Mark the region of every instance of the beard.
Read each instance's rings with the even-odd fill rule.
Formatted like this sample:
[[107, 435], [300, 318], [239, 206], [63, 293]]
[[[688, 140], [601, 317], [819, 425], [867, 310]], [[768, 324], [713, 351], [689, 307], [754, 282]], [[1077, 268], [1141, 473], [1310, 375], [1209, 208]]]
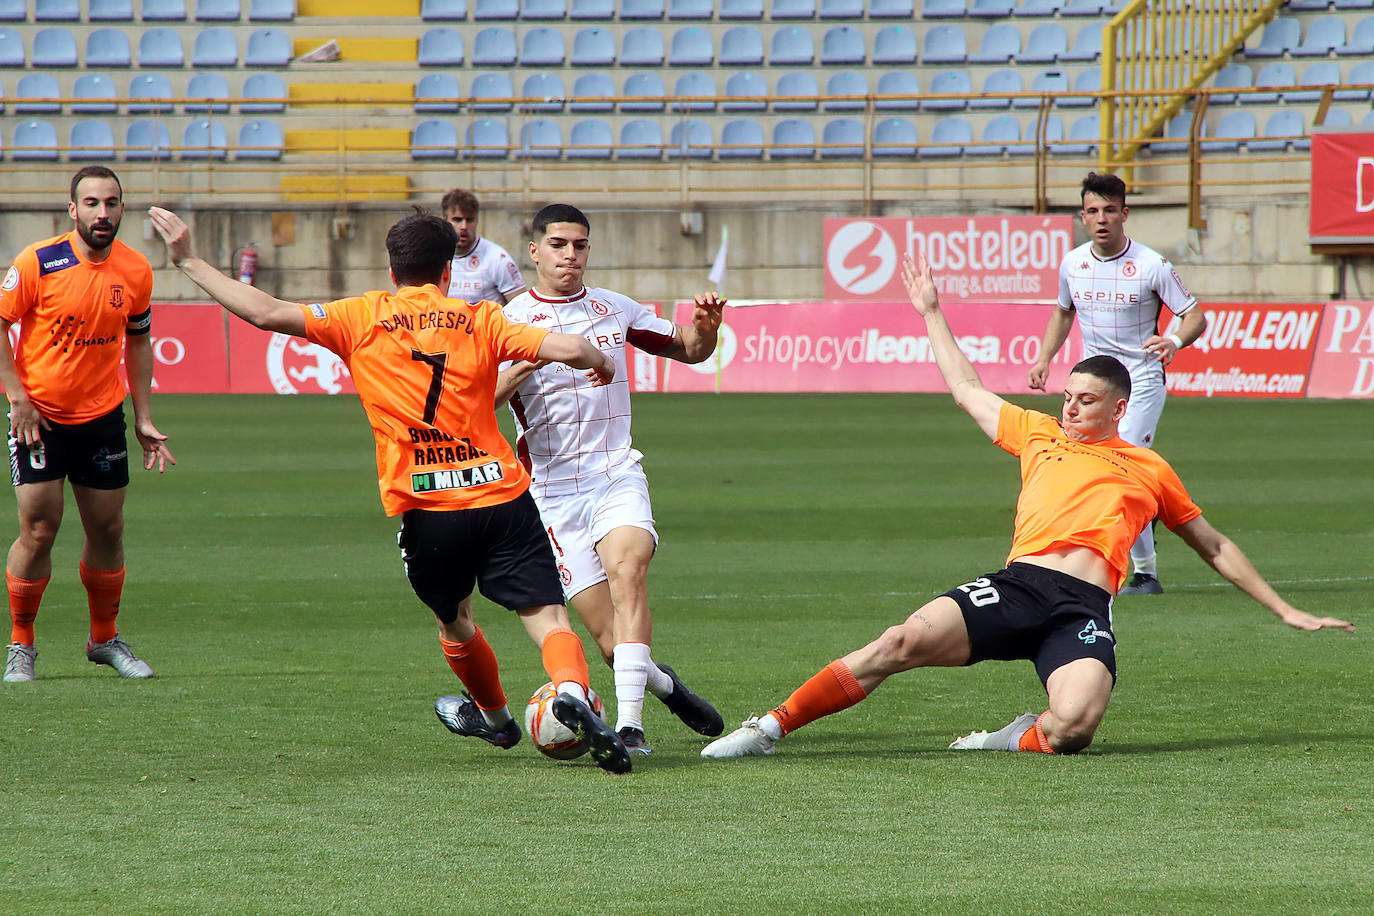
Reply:
[[[113, 243], [119, 228], [119, 222], [109, 222], [102, 224], [82, 225], [78, 221], [77, 230], [82, 240], [93, 250], [99, 251], [109, 247]], [[99, 236], [94, 233], [98, 225], [103, 229], [108, 228], [108, 236]]]

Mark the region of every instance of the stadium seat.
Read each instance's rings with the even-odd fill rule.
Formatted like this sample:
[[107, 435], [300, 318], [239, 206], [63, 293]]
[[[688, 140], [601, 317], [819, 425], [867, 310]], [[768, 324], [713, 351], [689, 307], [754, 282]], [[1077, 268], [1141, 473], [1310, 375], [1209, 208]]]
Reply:
[[1247, 110], [1233, 110], [1224, 115], [1217, 124], [1213, 139], [1203, 140], [1200, 145], [1204, 152], [1238, 152], [1241, 146], [1256, 137], [1256, 122], [1253, 113]]
[[124, 158], [129, 161], [166, 160], [171, 158], [171, 142], [169, 129], [164, 121], [137, 120], [130, 123], [126, 129], [124, 144]]
[[192, 75], [186, 86], [185, 95], [188, 101], [184, 104], [184, 111], [188, 113], [227, 113], [229, 109], [228, 99], [230, 91], [227, 80], [223, 75], [216, 73], [197, 73]]
[[459, 142], [457, 129], [453, 123], [447, 120], [432, 119], [419, 122], [412, 130], [410, 155], [413, 160], [432, 159], [456, 159]]
[[922, 41], [921, 59], [924, 64], [951, 63], [964, 63], [967, 59], [967, 39], [961, 27], [956, 25], [938, 25], [927, 30]]
[[[1232, 63], [1223, 67], [1217, 72], [1213, 88], [1250, 88], [1253, 84], [1254, 74], [1252, 68], [1244, 64]], [[1214, 93], [1209, 98], [1209, 104], [1233, 104], [1237, 99], [1237, 93]]]
[[226, 22], [239, 20], [242, 14], [240, 0], [196, 0], [195, 17], [196, 21], [219, 21]]
[[421, 0], [420, 15], [421, 20], [427, 22], [438, 22], [463, 21], [467, 19], [467, 0]]
[[28, 10], [26, 0], [0, 0], [0, 22], [26, 22], [28, 18]]
[[921, 19], [958, 18], [964, 18], [967, 12], [966, 0], [921, 0]]
[[936, 73], [932, 78], [929, 89], [931, 94], [956, 94], [958, 98], [933, 98], [924, 100], [921, 105], [924, 110], [962, 110], [966, 107], [968, 98], [973, 92], [972, 80], [969, 71], [961, 70], [944, 70]]
[[566, 96], [565, 87], [562, 79], [558, 74], [540, 72], [527, 76], [522, 85], [520, 95], [527, 99], [539, 99], [522, 103], [522, 110], [529, 112], [547, 114], [563, 112]]
[[615, 37], [609, 30], [597, 27], [590, 27], [579, 30], [574, 36], [570, 61], [572, 66], [587, 66], [606, 67], [615, 65]]
[[473, 100], [468, 107], [474, 112], [508, 112], [513, 108], [514, 91], [512, 81], [505, 72], [499, 73], [483, 73], [476, 76], [470, 83], [469, 94]]
[[822, 101], [822, 109], [828, 112], [841, 111], [863, 111], [867, 104], [866, 97], [870, 91], [867, 80], [862, 72], [850, 71], [840, 71], [830, 75], [827, 80]]
[[[1345, 76], [1344, 82], [1351, 85], [1365, 84], [1367, 87], [1374, 83], [1374, 60], [1367, 60], [1356, 63]], [[1363, 101], [1371, 98], [1371, 88], [1351, 89], [1338, 90], [1333, 93], [1333, 99], [1340, 101]]]
[[1312, 21], [1302, 42], [1289, 52], [1294, 57], [1326, 56], [1346, 43], [1346, 33], [1345, 20], [1339, 16], [1327, 16], [1318, 18]]
[[1009, 19], [1013, 15], [1014, 5], [1014, 0], [974, 0], [966, 14], [972, 18], [1001, 19]]
[[[1282, 61], [1265, 65], [1256, 76], [1254, 86], [1258, 87], [1284, 89], [1296, 87], [1296, 73], [1292, 64]], [[1239, 101], [1243, 104], [1273, 104], [1279, 100], [1281, 92], [1256, 92], [1240, 95]]]
[[1094, 22], [1086, 25], [1078, 31], [1074, 39], [1072, 47], [1066, 52], [1059, 55], [1059, 61], [1082, 62], [1090, 62], [1098, 60], [1102, 53], [1103, 31], [1103, 22]]
[[569, 19], [577, 21], [608, 21], [615, 19], [615, 0], [571, 0]]
[[1369, 9], [1374, 8], [1374, 0], [1333, 0], [1333, 8], [1337, 10], [1360, 9]]
[[818, 11], [819, 18], [823, 20], [836, 19], [849, 19], [860, 20], [864, 18], [864, 7], [863, 0], [820, 0]]
[[246, 122], [240, 126], [234, 157], [239, 160], [281, 160], [284, 148], [284, 135], [282, 129], [276, 122], [264, 119]]
[[1068, 50], [1067, 33], [1063, 26], [1057, 23], [1046, 23], [1035, 27], [1027, 38], [1023, 51], [1015, 56], [1016, 63], [1053, 63]]
[[608, 112], [613, 110], [614, 104], [613, 100], [617, 95], [615, 87], [609, 75], [603, 72], [593, 72], [580, 75], [574, 83], [568, 111], [575, 112]]
[[566, 53], [562, 32], [553, 27], [534, 27], [525, 32], [521, 42], [519, 65], [523, 67], [544, 67], [561, 66], [565, 59]]
[[921, 91], [916, 73], [906, 70], [884, 72], [879, 78], [875, 90], [874, 109], [884, 111], [916, 111], [923, 103], [913, 96], [919, 95]]
[[446, 71], [423, 75], [416, 83], [414, 93], [414, 111], [419, 112], [457, 112], [459, 108], [460, 86], [456, 77]]
[[261, 21], [285, 22], [294, 21], [296, 14], [296, 0], [250, 0], [249, 21]]
[[642, 72], [629, 75], [623, 84], [622, 97], [634, 101], [621, 101], [620, 112], [663, 112], [665, 105], [666, 89], [662, 77], [652, 72]]
[[39, 22], [50, 21], [78, 21], [80, 17], [80, 8], [78, 0], [34, 0], [34, 20]]
[[[1024, 145], [1020, 143], [1021, 137], [1021, 126], [1019, 120], [1009, 115], [1001, 115], [988, 121], [984, 126], [979, 143], [970, 144], [965, 151], [966, 155], [978, 157], [997, 157], [1009, 152], [1014, 145], [1024, 155]], [[1030, 151], [1033, 152], [1034, 148], [1032, 143]]]
[[1339, 56], [1369, 56], [1374, 55], [1374, 15], [1360, 19], [1355, 24], [1346, 43], [1334, 51]]
[[1311, 143], [1306, 138], [1306, 130], [1302, 114], [1298, 109], [1285, 108], [1270, 115], [1261, 134], [1247, 143], [1247, 149], [1252, 152], [1285, 152], [1291, 147], [1295, 149], [1308, 149]]
[[426, 31], [420, 36], [417, 52], [417, 62], [421, 67], [436, 66], [461, 66], [464, 59], [463, 44], [461, 34], [457, 29], [445, 27], [436, 27]]
[[196, 120], [187, 124], [184, 130], [180, 155], [181, 160], [220, 160], [227, 158], [227, 133], [223, 122], [208, 120]]
[[1353, 118], [1350, 111], [1346, 109], [1331, 108], [1328, 111], [1325, 119], [1320, 126], [1328, 128], [1349, 128], [1353, 126]]
[[984, 33], [977, 51], [968, 55], [968, 63], [989, 63], [1004, 64], [1010, 62], [1021, 50], [1021, 32], [1017, 26], [1007, 23], [998, 23], [989, 27]]
[[1311, 102], [1319, 101], [1323, 93], [1323, 87], [1339, 85], [1342, 81], [1339, 64], [1334, 60], [1314, 62], [1305, 69], [1299, 84], [1303, 89], [1285, 92], [1282, 99], [1286, 103]]
[[823, 36], [820, 55], [821, 65], [863, 65], [866, 58], [866, 47], [863, 33], [858, 28], [846, 25], [829, 28]]
[[187, 17], [187, 10], [185, 0], [142, 0], [141, 7], [141, 18], [145, 21], [185, 21]]
[[173, 107], [171, 103], [172, 89], [169, 79], [161, 74], [141, 74], [130, 79], [128, 95], [131, 100], [126, 110], [132, 114], [149, 113], [171, 114]]
[[[520, 10], [519, 16], [522, 21], [561, 21], [567, 17], [567, 5], [566, 0], [523, 0]], [[561, 147], [561, 130], [558, 143]]]
[[1192, 111], [1183, 111], [1173, 116], [1166, 124], [1161, 138], [1151, 141], [1147, 149], [1154, 155], [1169, 155], [1187, 152], [1192, 121], [1194, 116]]
[[816, 0], [771, 0], [770, 17], [773, 21], [790, 20], [809, 20], [815, 18], [816, 12]]
[[0, 29], [0, 67], [12, 68], [25, 66], [26, 58], [24, 39], [21, 34], [14, 30]]
[[110, 22], [117, 21], [128, 22], [134, 20], [132, 0], [89, 0], [87, 19], [91, 22]]
[[469, 123], [464, 134], [463, 154], [465, 158], [499, 159], [508, 157], [510, 149], [509, 135], [504, 121], [492, 119], [481, 119]]
[[[1072, 92], [1077, 93], [1099, 92], [1101, 88], [1101, 68], [1084, 68], [1073, 78]], [[1055, 101], [1056, 105], [1062, 107], [1095, 107], [1099, 102], [1098, 98], [1086, 95], [1079, 96], [1071, 95], [1059, 96]]]
[[718, 18], [723, 21], [740, 20], [761, 20], [763, 16], [763, 0], [719, 0]]
[[196, 68], [221, 67], [236, 67], [238, 62], [238, 46], [233, 32], [226, 28], [209, 28], [198, 31], [195, 39], [192, 56], [192, 66]]
[[558, 159], [562, 152], [562, 132], [557, 122], [549, 119], [533, 119], [523, 124], [520, 129], [515, 157], [519, 159]]
[[264, 28], [252, 32], [248, 38], [243, 62], [246, 67], [265, 67], [284, 68], [289, 64], [293, 56], [293, 46], [287, 33], [279, 29]]
[[871, 59], [873, 65], [884, 64], [914, 64], [917, 56], [917, 42], [915, 33], [910, 27], [903, 25], [882, 26], [874, 36]]
[[474, 21], [512, 21], [518, 19], [518, 0], [474, 0], [473, 17]]
[[1095, 155], [1100, 139], [1100, 128], [1098, 115], [1094, 113], [1081, 116], [1070, 125], [1066, 139], [1060, 142], [1050, 144], [1050, 152], [1058, 154], [1088, 156]]
[[31, 72], [22, 76], [18, 81], [15, 93], [14, 112], [21, 114], [61, 114], [62, 106], [58, 100], [63, 96], [58, 81], [52, 74], [40, 72]]
[[[497, 26], [480, 29], [473, 37], [472, 62], [473, 67], [505, 67], [515, 65], [517, 58], [517, 44], [514, 31], [508, 28]], [[458, 32], [447, 29], [445, 31]]]
[[970, 109], [1005, 109], [1011, 106], [1011, 98], [1005, 95], [998, 96], [999, 93], [1016, 93], [1024, 90], [1023, 80], [1019, 71], [1014, 69], [1001, 69], [990, 72], [984, 79], [980, 92], [987, 97], [970, 99], [969, 105]]
[[813, 65], [815, 58], [815, 47], [810, 31], [803, 27], [788, 26], [777, 29], [773, 34], [768, 61], [770, 66], [786, 66]]
[[258, 100], [250, 102], [246, 101], [239, 104], [239, 111], [244, 114], [255, 113], [275, 113], [284, 111], [287, 92], [283, 81], [279, 75], [265, 72], [252, 74], [245, 80], [241, 92], [242, 98]]
[[68, 146], [68, 158], [72, 161], [109, 161], [115, 157], [115, 141], [113, 129], [109, 123], [103, 120], [83, 120], [71, 124]]
[[619, 62], [622, 67], [657, 67], [663, 64], [665, 57], [664, 37], [661, 31], [655, 27], [635, 27], [626, 30], [622, 35], [621, 49]]
[[712, 35], [707, 29], [699, 27], [683, 27], [674, 32], [671, 40], [668, 58], [669, 65], [675, 67], [698, 66], [710, 66], [714, 61], [714, 47]]
[[736, 26], [728, 29], [721, 35], [718, 63], [722, 66], [755, 66], [763, 63], [764, 52], [762, 34], [757, 28], [750, 26]]
[[1288, 9], [1292, 11], [1325, 11], [1330, 5], [1330, 0], [1288, 0], [1287, 5]]
[[39, 120], [23, 120], [14, 125], [10, 152], [12, 160], [21, 161], [56, 161], [59, 155], [56, 129], [52, 123]]
[[792, 118], [777, 121], [774, 126], [769, 154], [771, 159], [813, 159], [815, 155], [816, 136], [814, 128], [810, 121]]
[[[1047, 70], [1037, 73], [1032, 79], [1029, 90], [1048, 96], [1054, 105], [1061, 104], [1064, 94], [1070, 91], [1070, 85], [1067, 73], [1061, 70]], [[1025, 107], [1038, 107], [1039, 100], [1029, 99], [1033, 104]]]
[[75, 81], [72, 93], [74, 100], [71, 106], [72, 114], [98, 114], [113, 113], [117, 111], [115, 99], [117, 95], [113, 81], [104, 75], [92, 73], [81, 74]]
[[[674, 86], [672, 95], [675, 100], [673, 110], [677, 112], [714, 112], [718, 104], [713, 98], [719, 95], [718, 87], [713, 76], [707, 73], [694, 71], [685, 73], [679, 76]], [[693, 100], [694, 95], [703, 98]]]
[[657, 160], [662, 158], [664, 150], [664, 140], [661, 126], [657, 121], [645, 119], [633, 119], [625, 122], [621, 127], [620, 138], [616, 155], [616, 159], [648, 159]]
[[675, 122], [670, 131], [667, 149], [667, 156], [669, 160], [687, 158], [711, 158], [714, 142], [710, 126], [706, 121], [695, 119]]
[[913, 0], [870, 0], [869, 19], [900, 19], [911, 20], [914, 15], [914, 5]]
[[668, 7], [667, 16], [669, 20], [709, 20], [713, 18], [715, 13], [715, 7], [714, 0], [670, 0]]
[[36, 68], [59, 68], [74, 67], [78, 65], [76, 40], [72, 32], [65, 28], [53, 27], [43, 29], [34, 34], [31, 54], [32, 66]]
[[754, 119], [737, 119], [727, 122], [722, 128], [717, 153], [718, 159], [761, 159], [763, 154], [764, 136], [762, 126]]
[[660, 20], [664, 18], [664, 0], [621, 0], [620, 20], [624, 21], [647, 20]]
[[873, 156], [878, 157], [910, 158], [915, 156], [917, 143], [917, 128], [911, 121], [901, 118], [886, 118], [875, 122], [873, 141]]
[[144, 31], [140, 37], [138, 49], [138, 62], [140, 67], [157, 68], [181, 67], [184, 63], [184, 51], [178, 32], [170, 28], [157, 27]]
[[120, 68], [132, 66], [132, 53], [128, 35], [122, 28], [95, 28], [87, 36], [85, 48], [84, 67], [89, 68]]
[[571, 127], [566, 154], [569, 159], [610, 159], [613, 142], [613, 134], [609, 123], [600, 119], [588, 119], [575, 122]]
[[1254, 47], [1245, 49], [1244, 53], [1247, 58], [1272, 58], [1281, 57], [1289, 52], [1299, 43], [1301, 27], [1297, 18], [1279, 17], [1268, 22], [1263, 30], [1260, 42]]
[[931, 130], [930, 145], [921, 146], [917, 152], [918, 157], [929, 158], [948, 158], [961, 156], [964, 151], [964, 146], [973, 142], [972, 126], [966, 119], [959, 117], [945, 117], [937, 120]]
[[1021, 0], [1021, 4], [1013, 10], [1016, 17], [1051, 17], [1058, 14], [1065, 0]]
[[722, 102], [721, 108], [723, 112], [763, 111], [768, 104], [759, 97], [768, 96], [768, 87], [765, 81], [757, 72], [743, 71], [732, 74], [727, 78], [724, 89], [726, 100]]
[[1374, 129], [1374, 109], [1372, 109], [1365, 113], [1360, 122], [1360, 127], [1363, 129]]
[[1107, 5], [1101, 0], [1065, 0], [1060, 10], [1060, 17], [1100, 17]]
[[773, 111], [780, 112], [816, 111], [819, 105], [820, 90], [816, 78], [808, 71], [791, 71], [782, 74], [777, 81], [774, 93], [778, 98], [773, 104]]
[[[1043, 138], [1045, 149], [1050, 152], [1057, 152], [1056, 147], [1064, 137], [1064, 128], [1062, 119], [1057, 115], [1048, 115], [1044, 120], [1044, 134]], [[1035, 143], [1040, 124], [1038, 115], [1032, 115], [1028, 120], [1023, 135], [1026, 140]]]
[[849, 118], [839, 118], [828, 121], [823, 126], [819, 150], [821, 159], [844, 158], [861, 158], [864, 154], [864, 130], [861, 121]]

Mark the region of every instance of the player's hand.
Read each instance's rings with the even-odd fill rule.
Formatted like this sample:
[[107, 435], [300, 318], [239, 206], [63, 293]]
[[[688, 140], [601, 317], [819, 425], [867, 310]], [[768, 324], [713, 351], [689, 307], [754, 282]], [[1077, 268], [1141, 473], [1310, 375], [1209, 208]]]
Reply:
[[591, 382], [593, 387], [602, 387], [608, 385], [613, 381], [615, 373], [615, 362], [613, 358], [603, 352], [602, 356], [603, 360], [602, 365], [590, 369], [587, 373], [587, 377]]
[[699, 332], [713, 335], [717, 333], [722, 322], [724, 306], [729, 300], [714, 292], [698, 293], [694, 298], [694, 307], [692, 319], [693, 324]]
[[1309, 613], [1290, 607], [1279, 615], [1284, 622], [1296, 628], [1309, 631], [1314, 631], [1326, 628], [1334, 628], [1341, 629], [1354, 633], [1354, 625], [1347, 621], [1331, 617], [1318, 617]]
[[1043, 365], [1038, 362], [1029, 370], [1027, 377], [1027, 383], [1030, 388], [1045, 391], [1047, 380], [1049, 370], [1047, 365]]
[[143, 451], [143, 466], [145, 470], [152, 470], [155, 464], [159, 473], [165, 473], [167, 464], [176, 465], [176, 461], [166, 444], [167, 436], [161, 434], [149, 421], [136, 425], [135, 434]]
[[1172, 339], [1164, 336], [1154, 335], [1146, 339], [1143, 349], [1148, 354], [1159, 360], [1161, 364], [1167, 366], [1177, 353], [1178, 348]]
[[11, 433], [16, 441], [30, 446], [41, 442], [41, 430], [50, 426], [26, 397], [10, 400], [10, 424]]
[[918, 261], [914, 261], [909, 254], [903, 257], [902, 271], [903, 279], [912, 304], [923, 318], [938, 308], [938, 295], [929, 265], [924, 255], [920, 253]]
[[148, 212], [154, 226], [168, 247], [169, 255], [174, 264], [179, 266], [182, 261], [194, 255], [191, 232], [189, 226], [175, 213], [160, 207], [150, 207]]

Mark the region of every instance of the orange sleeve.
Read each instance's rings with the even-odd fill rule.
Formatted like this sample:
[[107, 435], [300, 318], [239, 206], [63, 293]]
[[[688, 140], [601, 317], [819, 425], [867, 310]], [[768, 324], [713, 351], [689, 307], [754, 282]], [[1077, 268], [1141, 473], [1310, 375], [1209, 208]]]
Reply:
[[1202, 511], [1191, 499], [1178, 475], [1168, 463], [1161, 459], [1157, 477], [1161, 488], [1161, 500], [1159, 518], [1171, 531], [1201, 515]]
[[354, 314], [359, 304], [365, 302], [360, 296], [322, 304], [302, 304], [301, 308], [306, 321], [306, 339], [323, 347], [346, 359], [351, 355], [356, 345]]
[[34, 303], [36, 289], [37, 257], [31, 246], [18, 255], [0, 283], [0, 317], [12, 323], [18, 322]]
[[488, 339], [495, 341], [497, 358], [502, 362], [518, 360], [537, 361], [539, 349], [551, 330], [510, 321], [506, 319], [500, 307], [491, 304], [479, 310], [478, 314], [487, 323]]
[[997, 433], [994, 443], [1009, 453], [1019, 456], [1024, 447], [1030, 431], [1033, 415], [1031, 411], [1009, 402], [1004, 402], [1000, 410]]

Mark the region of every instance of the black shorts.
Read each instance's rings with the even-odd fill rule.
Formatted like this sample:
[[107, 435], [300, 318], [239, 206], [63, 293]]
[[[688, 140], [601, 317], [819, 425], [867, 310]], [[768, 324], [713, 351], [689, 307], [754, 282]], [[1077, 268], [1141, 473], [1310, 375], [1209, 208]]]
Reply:
[[1058, 667], [1082, 658], [1097, 658], [1108, 668], [1116, 682], [1115, 639], [1111, 626], [1111, 595], [1103, 589], [1066, 574], [1027, 563], [1014, 562], [1001, 571], [987, 575], [944, 593], [960, 605], [972, 647], [968, 666], [986, 660], [1032, 660], [1043, 684]]
[[483, 596], [511, 610], [564, 604], [564, 596], [552, 549], [533, 498], [527, 491], [508, 503], [487, 507], [447, 511], [406, 510], [398, 538], [407, 576], [417, 596], [446, 624], [457, 619], [459, 604], [472, 593], [475, 583]]
[[41, 429], [41, 443], [31, 447], [18, 441], [11, 430], [8, 436], [9, 451], [13, 485], [68, 479], [74, 484], [100, 490], [117, 490], [127, 487], [130, 481], [125, 417], [122, 404], [108, 414], [85, 423], [69, 425], [50, 422], [50, 427]]

